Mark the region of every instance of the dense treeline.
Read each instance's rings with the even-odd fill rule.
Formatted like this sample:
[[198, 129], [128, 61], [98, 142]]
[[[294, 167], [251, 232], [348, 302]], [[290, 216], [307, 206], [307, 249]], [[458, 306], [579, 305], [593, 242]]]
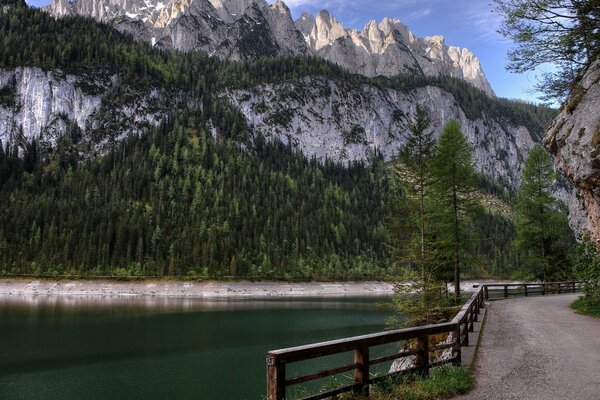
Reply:
[[106, 156], [78, 163], [62, 162], [69, 154], [56, 154], [54, 160], [20, 160], [2, 151], [0, 164], [22, 172], [4, 182], [0, 195], [3, 211], [0, 215], [0, 259], [5, 273], [41, 273], [108, 274], [121, 267], [124, 274], [143, 275], [261, 276], [265, 277], [318, 276], [345, 278], [383, 275], [385, 232], [380, 225], [387, 187], [382, 162], [376, 159], [369, 167], [358, 164], [345, 168], [332, 163], [321, 166], [282, 146], [258, 140], [251, 151], [242, 151], [229, 140], [216, 141], [197, 121], [196, 113], [189, 112], [140, 139], [130, 139]]

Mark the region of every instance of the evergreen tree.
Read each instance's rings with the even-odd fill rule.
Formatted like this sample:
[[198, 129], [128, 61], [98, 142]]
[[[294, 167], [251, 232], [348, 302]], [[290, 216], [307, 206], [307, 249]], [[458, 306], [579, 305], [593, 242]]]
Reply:
[[469, 242], [468, 220], [477, 203], [475, 196], [475, 175], [472, 160], [472, 149], [460, 129], [459, 124], [455, 121], [450, 121], [445, 125], [439, 140], [433, 164], [435, 196], [438, 206], [436, 220], [439, 226], [438, 235], [438, 246], [446, 258], [447, 266], [451, 265], [453, 270], [455, 291], [454, 298], [456, 305], [460, 300], [460, 273], [464, 262], [464, 258]]
[[393, 239], [393, 250], [400, 263], [410, 265], [401, 278], [402, 282], [411, 282], [411, 285], [396, 284], [393, 303], [396, 310], [405, 317], [404, 323], [409, 326], [428, 324], [438, 322], [442, 319], [441, 306], [445, 299], [443, 286], [438, 277], [438, 256], [432, 243], [434, 232], [432, 191], [433, 179], [432, 161], [436, 146], [429, 114], [418, 106], [413, 122], [410, 127], [407, 141], [393, 170], [402, 194], [392, 200], [390, 223], [390, 229]]
[[551, 277], [559, 279], [563, 277], [568, 267], [567, 255], [569, 244], [573, 243], [569, 232], [565, 213], [560, 211], [562, 206], [553, 196], [552, 189], [556, 176], [550, 156], [540, 145], [536, 145], [531, 152], [522, 173], [521, 185], [517, 194], [517, 212], [516, 227], [517, 235], [515, 243], [521, 256], [522, 265], [527, 272], [546, 281]]

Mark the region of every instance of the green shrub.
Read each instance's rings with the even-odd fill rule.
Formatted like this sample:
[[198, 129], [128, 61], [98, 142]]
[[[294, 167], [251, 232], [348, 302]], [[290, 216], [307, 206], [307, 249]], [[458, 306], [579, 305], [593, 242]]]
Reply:
[[573, 269], [578, 279], [582, 281], [583, 287], [584, 298], [587, 303], [592, 306], [596, 306], [600, 307], [600, 251], [595, 243], [594, 244], [587, 236], [577, 247], [573, 260]]
[[571, 304], [571, 309], [572, 308], [576, 311], [581, 314], [587, 315], [600, 318], [600, 304], [596, 303], [592, 303], [588, 302], [585, 298], [580, 298]]

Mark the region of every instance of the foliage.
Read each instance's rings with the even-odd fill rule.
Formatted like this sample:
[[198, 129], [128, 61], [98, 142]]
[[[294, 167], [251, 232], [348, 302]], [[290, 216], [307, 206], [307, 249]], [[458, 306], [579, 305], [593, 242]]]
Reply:
[[590, 301], [583, 297], [577, 300], [571, 304], [571, 308], [578, 312], [578, 313], [595, 317], [600, 318], [600, 303]]
[[494, 0], [497, 6], [497, 10], [504, 18], [500, 33], [517, 43], [517, 47], [509, 52], [509, 70], [519, 73], [535, 70], [540, 65], [548, 63], [557, 65], [557, 72], [547, 73], [538, 88], [549, 99], [565, 99], [578, 73], [597, 55], [600, 48], [600, 5], [598, 0]]
[[426, 377], [419, 375], [400, 376], [396, 378], [391, 378], [373, 386], [369, 398], [371, 400], [395, 400], [399, 399], [408, 400], [433, 400], [448, 399], [461, 394], [465, 394], [472, 390], [474, 386], [474, 382], [471, 376], [463, 367], [451, 366], [441, 366], [431, 370], [429, 375]]
[[[597, 245], [590, 240], [589, 237], [584, 237], [581, 242], [577, 245], [573, 258], [573, 268], [578, 280], [583, 282], [584, 303], [600, 307], [600, 251]], [[581, 305], [585, 305], [582, 301]]]
[[469, 221], [477, 204], [477, 200], [475, 196], [475, 175], [472, 160], [472, 150], [456, 121], [450, 121], [444, 128], [440, 137], [433, 163], [434, 188], [437, 207], [435, 218], [438, 226], [437, 245], [440, 253], [445, 255], [444, 263], [446, 268], [454, 271], [455, 303], [458, 304], [460, 297], [460, 274], [470, 242], [469, 237]]
[[541, 146], [536, 145], [530, 154], [522, 173], [522, 181], [517, 196], [517, 215], [516, 222], [517, 236], [515, 242], [521, 258], [523, 268], [537, 278], [546, 281], [550, 279], [562, 280], [568, 277], [569, 271], [568, 254], [570, 245], [573, 241], [567, 222], [565, 212], [561, 210], [562, 205], [558, 203], [553, 196], [552, 191], [555, 175], [552, 162], [547, 152]]

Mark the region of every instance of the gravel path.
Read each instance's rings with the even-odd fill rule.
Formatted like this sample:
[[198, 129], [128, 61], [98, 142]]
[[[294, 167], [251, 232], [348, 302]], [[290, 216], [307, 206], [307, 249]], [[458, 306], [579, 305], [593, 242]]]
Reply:
[[475, 371], [476, 389], [462, 399], [508, 400], [512, 399], [591, 400], [600, 400], [600, 320], [576, 314], [569, 306], [580, 295], [574, 294], [543, 296], [488, 302], [487, 318], [477, 358]]

